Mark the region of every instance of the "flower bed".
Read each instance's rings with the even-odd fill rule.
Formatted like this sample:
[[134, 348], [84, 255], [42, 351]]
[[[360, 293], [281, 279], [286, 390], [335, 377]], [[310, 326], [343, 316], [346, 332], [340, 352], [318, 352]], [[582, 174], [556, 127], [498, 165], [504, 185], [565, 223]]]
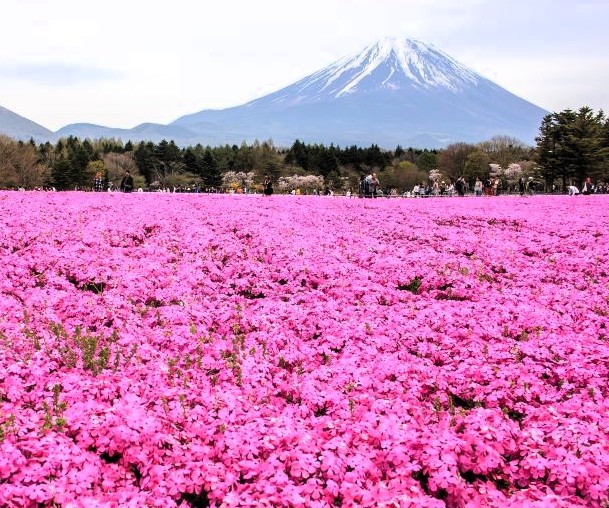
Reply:
[[609, 200], [606, 196], [403, 200], [365, 200], [323, 197], [60, 193], [1, 193], [0, 208], [0, 505], [9, 507], [242, 506], [345, 507], [604, 506], [609, 497], [609, 331]]

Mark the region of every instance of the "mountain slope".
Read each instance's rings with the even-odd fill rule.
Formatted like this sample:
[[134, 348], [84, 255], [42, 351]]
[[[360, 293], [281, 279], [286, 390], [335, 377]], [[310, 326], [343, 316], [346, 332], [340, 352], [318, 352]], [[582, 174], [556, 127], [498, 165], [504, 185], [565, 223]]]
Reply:
[[35, 141], [43, 141], [48, 139], [52, 136], [52, 132], [44, 127], [13, 112], [4, 107], [0, 106], [0, 134], [17, 139], [28, 140], [33, 137]]

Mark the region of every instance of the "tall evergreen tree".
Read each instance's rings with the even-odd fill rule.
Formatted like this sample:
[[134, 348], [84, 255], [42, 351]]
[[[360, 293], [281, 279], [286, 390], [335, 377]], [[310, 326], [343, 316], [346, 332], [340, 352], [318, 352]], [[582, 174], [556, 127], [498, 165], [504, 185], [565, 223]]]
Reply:
[[319, 153], [318, 162], [318, 168], [319, 172], [322, 176], [326, 177], [332, 173], [339, 174], [339, 166], [337, 157], [332, 149], [328, 149], [322, 146]]
[[137, 146], [134, 152], [133, 156], [139, 172], [144, 176], [147, 185], [154, 183], [154, 169], [155, 163], [154, 148], [154, 144], [150, 142], [146, 143], [142, 141]]
[[556, 180], [561, 180], [562, 190], [566, 191], [568, 183], [572, 181], [578, 185], [582, 185], [583, 181], [589, 177], [600, 178], [604, 177], [603, 170], [607, 152], [605, 141], [604, 125], [606, 121], [602, 111], [596, 114], [588, 107], [582, 107], [576, 112], [569, 109], [556, 113], [552, 113], [545, 116], [540, 127], [540, 134], [537, 138], [536, 159], [541, 168], [542, 173], [548, 187], [552, 188]]
[[81, 144], [77, 142], [72, 144], [68, 145], [68, 159], [70, 166], [70, 174], [71, 186], [82, 189], [90, 186], [91, 176], [88, 170], [88, 166], [92, 156], [92, 150], [90, 145]]
[[51, 171], [51, 181], [53, 186], [58, 190], [66, 190], [74, 188], [71, 172], [71, 164], [63, 154], [60, 154], [54, 161]]
[[306, 145], [297, 139], [296, 139], [293, 144], [291, 148], [286, 152], [284, 159], [285, 163], [290, 166], [295, 165], [304, 169], [308, 171], [309, 165], [308, 149]]
[[586, 178], [591, 177], [598, 177], [602, 169], [602, 165], [604, 161], [603, 138], [603, 132], [602, 128], [604, 120], [604, 116], [602, 111], [596, 114], [588, 107], [582, 107], [578, 111], [570, 133], [570, 141], [574, 144], [573, 149], [577, 156], [574, 166], [575, 177], [578, 183], [583, 183]]
[[222, 180], [217, 161], [213, 155], [211, 149], [207, 148], [204, 153], [201, 163], [202, 175], [204, 183], [207, 187], [220, 187]]
[[198, 175], [202, 177], [202, 171], [201, 158], [195, 151], [192, 147], [188, 147], [184, 152], [182, 157], [184, 165], [185, 170], [191, 173]]

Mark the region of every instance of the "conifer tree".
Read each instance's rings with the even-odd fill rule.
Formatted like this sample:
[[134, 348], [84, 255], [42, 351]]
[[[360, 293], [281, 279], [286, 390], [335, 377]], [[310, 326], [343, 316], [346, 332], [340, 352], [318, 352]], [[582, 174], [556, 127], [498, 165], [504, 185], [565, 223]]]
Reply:
[[64, 155], [60, 154], [54, 161], [51, 173], [51, 177], [52, 185], [58, 190], [66, 190], [73, 188], [71, 174], [71, 165]]
[[202, 175], [204, 183], [207, 187], [220, 187], [222, 180], [217, 161], [213, 155], [211, 149], [207, 148], [204, 153], [202, 161], [201, 160]]
[[582, 107], [576, 112], [569, 109], [556, 113], [552, 113], [545, 116], [540, 127], [540, 135], [536, 138], [537, 144], [537, 154], [536, 158], [548, 188], [553, 188], [556, 180], [560, 180], [564, 192], [569, 182], [581, 185], [586, 178], [602, 179], [608, 176], [604, 172], [604, 163], [607, 159], [607, 152], [606, 135], [604, 127], [606, 120], [602, 111], [596, 114], [589, 107]]

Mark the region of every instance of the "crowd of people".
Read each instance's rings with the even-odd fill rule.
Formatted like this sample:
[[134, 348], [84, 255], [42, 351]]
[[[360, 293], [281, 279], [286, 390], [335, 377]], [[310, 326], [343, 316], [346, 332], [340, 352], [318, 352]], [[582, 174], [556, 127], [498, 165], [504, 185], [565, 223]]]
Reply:
[[578, 187], [574, 185], [569, 185], [567, 188], [567, 193], [570, 195], [577, 195], [581, 194], [585, 195], [594, 194], [609, 194], [609, 183], [605, 184], [601, 183], [596, 185], [592, 183], [589, 177], [584, 183], [580, 191]]
[[[586, 179], [581, 189], [572, 184], [568, 185], [563, 192], [561, 188], [555, 187], [548, 191], [543, 182], [536, 180], [532, 177], [525, 178], [521, 177], [515, 185], [504, 187], [498, 178], [476, 179], [472, 189], [467, 183], [463, 176], [451, 181], [437, 180], [418, 183], [414, 185], [412, 189], [401, 193], [395, 188], [385, 192], [380, 188], [376, 174], [372, 173], [360, 181], [359, 197], [377, 197], [381, 196], [398, 197], [414, 197], [463, 196], [467, 194], [477, 196], [497, 196], [501, 194], [509, 194], [532, 195], [538, 193], [548, 193], [555, 194], [566, 193], [570, 195], [585, 194], [609, 194], [609, 183], [592, 184], [590, 177]], [[352, 195], [348, 190], [347, 195]]]
[[[357, 194], [350, 189], [345, 192], [336, 192], [327, 186], [322, 190], [312, 189], [311, 194], [333, 196], [337, 194], [352, 197], [374, 198], [387, 196], [392, 197], [413, 197], [464, 196], [468, 194], [476, 196], [496, 196], [500, 194], [512, 194], [529, 195], [545, 191], [543, 184], [530, 177], [526, 178], [522, 177], [518, 180], [517, 184], [509, 188], [502, 187], [499, 179], [488, 178], [484, 180], [477, 178], [471, 189], [463, 176], [453, 180], [437, 180], [418, 183], [414, 185], [412, 189], [401, 193], [396, 188], [382, 190], [378, 176], [375, 172], [371, 172], [366, 176], [361, 177]], [[91, 190], [98, 192], [115, 190], [127, 193], [134, 191], [134, 180], [130, 172], [126, 171], [118, 187], [113, 188], [107, 184], [102, 174], [98, 172], [93, 179]], [[565, 190], [568, 195], [609, 194], [609, 183], [593, 184], [590, 178], [584, 181], [581, 189], [571, 183]], [[195, 192], [216, 193], [224, 191], [214, 187], [210, 188], [202, 188], [198, 185], [191, 188], [152, 189], [159, 192]], [[262, 188], [263, 194], [269, 196], [274, 193], [273, 182], [269, 175], [265, 173]], [[230, 189], [230, 193], [251, 193], [252, 189]], [[299, 189], [292, 189], [289, 194], [300, 195], [304, 193]], [[561, 193], [559, 189], [552, 189], [550, 193]], [[145, 192], [141, 187], [136, 191]]]

